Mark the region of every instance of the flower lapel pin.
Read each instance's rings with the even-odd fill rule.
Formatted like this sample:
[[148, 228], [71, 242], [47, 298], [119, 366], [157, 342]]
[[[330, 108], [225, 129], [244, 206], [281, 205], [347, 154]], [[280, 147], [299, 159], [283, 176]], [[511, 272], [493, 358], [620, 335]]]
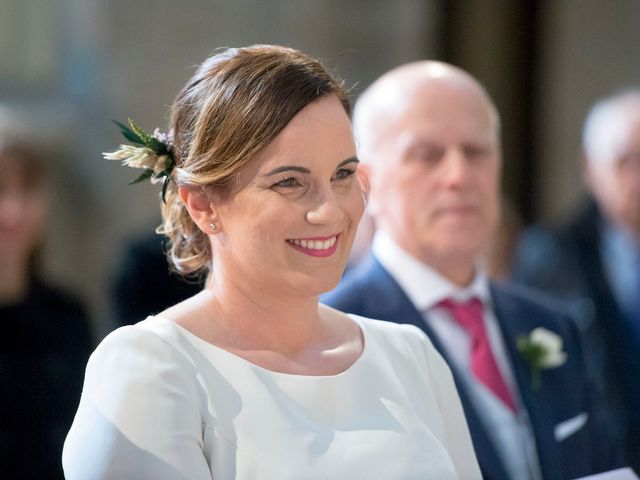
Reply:
[[519, 335], [517, 339], [517, 348], [524, 358], [529, 364], [531, 369], [532, 383], [532, 387], [534, 391], [540, 390], [541, 382], [541, 371], [544, 369], [550, 369], [562, 366], [566, 361], [566, 352], [563, 351], [563, 340], [561, 336], [549, 330], [539, 326], [527, 335]]

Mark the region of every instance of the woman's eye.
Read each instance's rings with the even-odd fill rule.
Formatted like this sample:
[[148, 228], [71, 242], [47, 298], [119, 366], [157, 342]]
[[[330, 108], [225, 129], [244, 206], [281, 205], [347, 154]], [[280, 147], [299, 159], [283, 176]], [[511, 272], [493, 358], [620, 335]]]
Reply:
[[288, 177], [281, 180], [273, 185], [275, 187], [287, 188], [291, 188], [296, 187], [301, 185], [295, 177]]
[[356, 170], [348, 169], [339, 169], [336, 173], [334, 178], [337, 180], [343, 180], [348, 178], [354, 174]]

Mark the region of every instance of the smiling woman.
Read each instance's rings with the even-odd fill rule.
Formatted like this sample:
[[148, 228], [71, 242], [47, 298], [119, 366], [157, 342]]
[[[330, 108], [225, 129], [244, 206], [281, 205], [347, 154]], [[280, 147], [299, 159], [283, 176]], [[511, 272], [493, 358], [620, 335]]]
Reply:
[[171, 240], [170, 259], [180, 273], [207, 273], [207, 285], [201, 293], [135, 325], [118, 329], [106, 338], [92, 356], [87, 369], [82, 400], [65, 445], [63, 461], [67, 478], [309, 479], [320, 478], [480, 478], [461, 407], [450, 372], [425, 336], [416, 328], [350, 316], [318, 304], [318, 296], [334, 287], [342, 275], [364, 206], [366, 180], [359, 170], [349, 119], [349, 104], [345, 90], [317, 61], [295, 50], [272, 45], [227, 50], [205, 61], [174, 101], [172, 116], [173, 144], [159, 134], [148, 136], [132, 123], [127, 137], [145, 144], [148, 151], [135, 150], [138, 163], [148, 165], [148, 177], [164, 180], [163, 224], [159, 230]]

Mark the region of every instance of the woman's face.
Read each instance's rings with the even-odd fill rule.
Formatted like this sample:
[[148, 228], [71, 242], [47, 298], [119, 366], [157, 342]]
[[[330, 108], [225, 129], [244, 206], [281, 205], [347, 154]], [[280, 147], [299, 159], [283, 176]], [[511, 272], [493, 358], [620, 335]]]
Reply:
[[0, 178], [0, 252], [0, 256], [16, 260], [27, 261], [33, 250], [40, 240], [46, 208], [45, 195], [41, 179], [35, 178], [29, 173], [20, 160], [11, 156], [0, 157], [0, 167], [2, 171]]
[[230, 194], [214, 201], [218, 233], [212, 236], [214, 278], [230, 280], [238, 287], [249, 292], [262, 291], [284, 297], [316, 296], [333, 288], [339, 280], [346, 264], [356, 229], [364, 208], [363, 192], [356, 172], [358, 165], [349, 120], [339, 100], [332, 94], [313, 102], [300, 111], [267, 148], [263, 150], [241, 175], [237, 188]]

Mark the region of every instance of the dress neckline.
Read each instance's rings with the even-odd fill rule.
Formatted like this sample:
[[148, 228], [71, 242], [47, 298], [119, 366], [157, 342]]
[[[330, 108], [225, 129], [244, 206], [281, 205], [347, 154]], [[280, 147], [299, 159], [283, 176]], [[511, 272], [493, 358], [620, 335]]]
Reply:
[[248, 360], [221, 347], [207, 341], [192, 332], [186, 328], [167, 318], [157, 315], [151, 315], [144, 321], [145, 323], [151, 321], [148, 326], [152, 327], [152, 321], [159, 321], [173, 328], [197, 348], [203, 349], [206, 352], [210, 352], [230, 358], [235, 362], [242, 364], [260, 372], [270, 375], [282, 378], [318, 380], [327, 379], [335, 379], [351, 375], [353, 371], [357, 369], [364, 359], [368, 354], [369, 346], [369, 338], [363, 323], [355, 315], [347, 314], [350, 319], [356, 323], [360, 330], [363, 342], [363, 347], [361, 353], [352, 364], [344, 370], [336, 374], [326, 375], [309, 375], [281, 372], [263, 367]]

